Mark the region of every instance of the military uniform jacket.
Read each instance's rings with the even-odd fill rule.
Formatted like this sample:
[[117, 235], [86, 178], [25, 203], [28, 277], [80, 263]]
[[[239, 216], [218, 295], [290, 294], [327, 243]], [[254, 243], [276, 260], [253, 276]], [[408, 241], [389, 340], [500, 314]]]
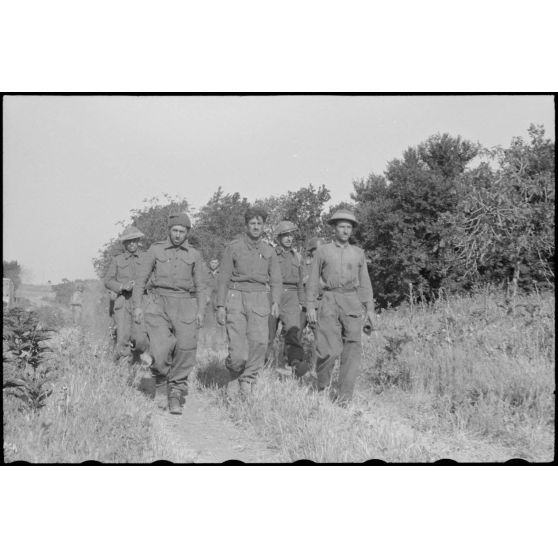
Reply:
[[131, 280], [135, 281], [145, 253], [139, 251], [131, 253], [127, 251], [114, 257], [110, 264], [104, 279], [104, 284], [107, 289], [117, 294], [121, 294], [122, 286]]
[[252, 292], [266, 290], [268, 283], [270, 287], [272, 303], [280, 303], [282, 282], [281, 271], [275, 251], [272, 247], [262, 240], [254, 241], [245, 234], [230, 243], [225, 249], [221, 263], [218, 282], [217, 299], [217, 306], [225, 306], [228, 287], [247, 292]]
[[356, 291], [361, 304], [372, 307], [373, 292], [366, 264], [364, 251], [360, 248], [351, 244], [341, 245], [334, 241], [330, 243], [319, 246], [315, 253], [306, 287], [307, 308], [315, 308], [321, 284], [324, 291]]
[[139, 307], [144, 290], [149, 279], [150, 288], [156, 293], [169, 296], [195, 296], [198, 301], [198, 308], [202, 308], [206, 299], [206, 288], [205, 265], [199, 252], [185, 241], [181, 246], [174, 246], [170, 239], [153, 243], [145, 254], [141, 264], [133, 291], [132, 299], [135, 307]]
[[303, 271], [303, 267], [300, 256], [292, 249], [287, 250], [281, 246], [277, 246], [275, 249], [281, 271], [281, 274], [283, 289], [292, 290], [297, 290], [299, 302], [302, 306], [304, 303]]

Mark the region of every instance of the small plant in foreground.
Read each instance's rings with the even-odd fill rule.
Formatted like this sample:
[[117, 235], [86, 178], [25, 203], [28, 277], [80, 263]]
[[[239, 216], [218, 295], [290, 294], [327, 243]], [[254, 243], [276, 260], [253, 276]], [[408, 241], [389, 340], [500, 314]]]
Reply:
[[53, 330], [42, 327], [36, 313], [16, 307], [4, 314], [3, 339], [3, 363], [5, 367], [3, 382], [3, 388], [8, 394], [18, 398], [32, 411], [36, 411], [45, 405], [47, 399], [52, 392], [48, 377], [52, 370], [45, 365], [47, 356], [51, 351], [47, 344]]

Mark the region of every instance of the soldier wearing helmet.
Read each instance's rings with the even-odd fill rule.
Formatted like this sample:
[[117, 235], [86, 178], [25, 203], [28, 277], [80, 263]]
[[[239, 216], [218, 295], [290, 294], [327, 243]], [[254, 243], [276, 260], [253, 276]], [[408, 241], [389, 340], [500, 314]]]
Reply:
[[289, 221], [280, 221], [274, 232], [278, 243], [275, 248], [282, 277], [282, 289], [279, 307], [279, 317], [270, 317], [268, 354], [271, 352], [279, 321], [281, 321], [285, 332], [284, 347], [284, 353], [287, 359], [287, 363], [292, 369], [297, 377], [301, 377], [308, 371], [308, 365], [304, 360], [304, 352], [301, 342], [301, 311], [304, 304], [303, 271], [302, 262], [300, 256], [293, 248], [294, 232], [298, 229], [296, 225]]
[[[347, 404], [352, 398], [356, 378], [360, 369], [362, 324], [364, 316], [371, 323], [374, 316], [373, 292], [366, 264], [364, 251], [359, 247], [349, 244], [349, 239], [357, 222], [353, 213], [347, 210], [340, 210], [335, 212], [328, 222], [334, 227], [334, 241], [317, 248], [306, 288], [307, 309], [309, 322], [317, 324], [316, 341], [318, 389], [323, 391], [330, 386], [331, 375], [336, 359], [340, 357], [339, 385], [334, 396], [341, 404]], [[323, 296], [321, 301], [317, 301], [320, 288], [320, 280], [323, 287]]]
[[241, 396], [249, 395], [260, 371], [263, 367], [268, 340], [268, 321], [270, 314], [277, 318], [279, 314], [279, 304], [281, 296], [281, 272], [275, 251], [271, 246], [262, 240], [264, 225], [267, 215], [265, 211], [259, 208], [249, 208], [245, 214], [245, 234], [233, 240], [225, 249], [221, 263], [221, 268], [218, 280], [217, 301], [217, 322], [226, 326], [229, 342], [229, 353], [225, 363], [233, 379], [238, 379]]
[[132, 315], [132, 292], [142, 260], [144, 253], [140, 250], [139, 241], [145, 236], [140, 230], [133, 226], [128, 226], [123, 232], [120, 238], [124, 251], [113, 258], [110, 264], [104, 279], [105, 286], [109, 291], [113, 299], [112, 310], [112, 315], [116, 332], [115, 360], [137, 361], [139, 354], [147, 349], [148, 341], [144, 324], [135, 324]]
[[[168, 219], [168, 239], [153, 243], [145, 255], [133, 289], [132, 300], [134, 307], [134, 320], [139, 324], [144, 316], [149, 338], [152, 358], [152, 379], [150, 395], [154, 396], [154, 382], [156, 377], [165, 378], [167, 387], [168, 407], [171, 414], [181, 414], [187, 393], [187, 385], [188, 377], [195, 365], [198, 334], [198, 330], [203, 324], [203, 316], [206, 300], [206, 288], [205, 265], [200, 253], [189, 244], [187, 239], [191, 226], [189, 217], [184, 213], [170, 215]], [[151, 295], [143, 312], [141, 305], [142, 295], [149, 280]]]

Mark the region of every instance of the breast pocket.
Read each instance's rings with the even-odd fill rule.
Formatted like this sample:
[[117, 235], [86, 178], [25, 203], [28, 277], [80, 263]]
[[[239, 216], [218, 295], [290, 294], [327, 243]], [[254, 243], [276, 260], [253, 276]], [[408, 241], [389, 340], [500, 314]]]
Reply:
[[258, 272], [263, 275], [265, 275], [269, 273], [269, 271], [271, 255], [267, 255], [261, 254], [258, 261]]
[[129, 262], [117, 262], [117, 271], [116, 278], [118, 282], [125, 283], [132, 279], [131, 278], [131, 270]]
[[166, 279], [170, 278], [172, 269], [172, 262], [168, 256], [157, 256], [155, 264], [155, 274], [158, 279]]
[[180, 253], [177, 258], [176, 265], [178, 277], [182, 280], [187, 280], [189, 281], [192, 277], [192, 271], [194, 263], [194, 259], [193, 256], [187, 253]]

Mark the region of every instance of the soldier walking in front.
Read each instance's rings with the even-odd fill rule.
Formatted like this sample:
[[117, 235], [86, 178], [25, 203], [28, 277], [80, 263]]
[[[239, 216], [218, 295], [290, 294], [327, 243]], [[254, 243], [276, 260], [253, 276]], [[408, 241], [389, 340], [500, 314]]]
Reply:
[[[217, 302], [217, 321], [222, 325], [226, 324], [229, 346], [229, 353], [226, 360], [226, 365], [233, 380], [238, 379], [241, 393], [243, 396], [250, 393], [260, 371], [263, 367], [268, 340], [268, 320], [270, 313], [276, 318], [279, 314], [279, 304], [281, 296], [281, 273], [274, 249], [262, 240], [263, 226], [268, 214], [258, 208], [250, 208], [245, 215], [246, 230], [244, 235], [232, 241], [225, 249], [222, 260], [218, 283]], [[268, 285], [271, 292], [271, 309], [268, 289]]]
[[[360, 369], [363, 316], [372, 323], [374, 316], [373, 292], [365, 260], [364, 251], [360, 248], [349, 244], [349, 239], [357, 222], [355, 216], [349, 211], [341, 210], [334, 213], [328, 223], [334, 226], [335, 237], [333, 242], [317, 247], [306, 289], [308, 319], [310, 323], [317, 323], [316, 341], [318, 390], [325, 390], [331, 384], [331, 375], [336, 359], [340, 356], [340, 369], [338, 390], [334, 397], [340, 404], [345, 404], [352, 399], [355, 383]], [[321, 302], [317, 303], [317, 298], [320, 288], [320, 280], [323, 287], [323, 296]]]
[[120, 239], [125, 251], [114, 257], [109, 266], [104, 279], [105, 286], [109, 291], [113, 300], [112, 309], [112, 316], [116, 330], [115, 360], [130, 360], [130, 356], [136, 361], [139, 354], [147, 350], [148, 342], [144, 324], [136, 324], [133, 319], [132, 292], [141, 264], [144, 253], [139, 248], [139, 240], [145, 236], [140, 230], [133, 226], [129, 226], [124, 231]]
[[285, 332], [284, 351], [288, 363], [297, 377], [301, 377], [308, 371], [308, 365], [304, 360], [304, 352], [301, 342], [301, 334], [302, 308], [304, 303], [303, 270], [301, 258], [295, 251], [293, 247], [294, 233], [298, 228], [291, 221], [281, 221], [275, 231], [278, 243], [275, 249], [281, 270], [282, 282], [282, 290], [278, 318], [270, 317], [269, 345], [268, 352], [271, 350], [280, 319]]
[[[150, 343], [150, 348], [153, 359], [152, 370], [154, 376], [165, 377], [167, 385], [168, 406], [171, 414], [181, 414], [187, 393], [187, 385], [188, 377], [195, 365], [198, 334], [198, 330], [203, 324], [203, 314], [206, 300], [205, 287], [205, 265], [199, 252], [187, 243], [187, 238], [191, 225], [189, 218], [185, 213], [170, 215], [168, 221], [168, 239], [154, 243], [146, 253], [133, 290], [134, 318], [138, 324], [144, 316]], [[148, 281], [150, 280], [150, 296], [144, 312], [141, 307], [141, 297]]]

